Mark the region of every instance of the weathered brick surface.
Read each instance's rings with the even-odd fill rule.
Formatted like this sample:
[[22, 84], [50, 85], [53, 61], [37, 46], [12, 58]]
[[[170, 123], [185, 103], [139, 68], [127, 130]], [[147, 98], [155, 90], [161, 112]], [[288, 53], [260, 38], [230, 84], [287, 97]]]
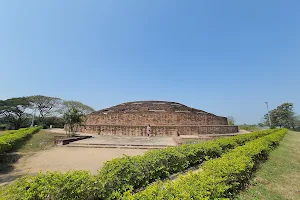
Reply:
[[[214, 125], [208, 126], [202, 125], [204, 126], [152, 126], [151, 131], [154, 136], [165, 136], [188, 135], [212, 134], [234, 133], [238, 132], [238, 126], [232, 126], [220, 125], [222, 126]], [[146, 126], [131, 126], [109, 125], [87, 125], [86, 127], [82, 127], [81, 131], [89, 133], [95, 133], [101, 135], [117, 135], [138, 136], [146, 136]]]
[[152, 134], [157, 135], [169, 135], [206, 134], [231, 133], [238, 132], [238, 126], [228, 126], [227, 118], [214, 115], [201, 110], [194, 109], [178, 103], [174, 102], [150, 101], [145, 101], [143, 102], [133, 102], [122, 104], [95, 112], [89, 115], [87, 119], [85, 128], [81, 127], [81, 131], [85, 132], [102, 134], [125, 135], [145, 135], [146, 131], [146, 127], [149, 123], [152, 128]]
[[140, 113], [112, 113], [95, 115], [93, 114], [89, 116], [86, 122], [87, 125], [124, 125], [128, 126], [129, 125], [133, 126], [140, 125], [147, 126], [148, 124], [153, 125], [184, 125], [227, 125], [227, 118], [223, 117], [220, 117], [209, 114], [182, 113], [150, 113], [142, 112]]

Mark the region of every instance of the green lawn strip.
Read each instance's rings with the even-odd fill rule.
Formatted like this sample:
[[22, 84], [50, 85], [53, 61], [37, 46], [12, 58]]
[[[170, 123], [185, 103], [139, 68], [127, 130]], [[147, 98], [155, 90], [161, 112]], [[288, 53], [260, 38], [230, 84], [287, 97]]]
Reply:
[[25, 142], [19, 146], [18, 151], [20, 153], [28, 153], [41, 151], [49, 149], [55, 146], [55, 140], [57, 136], [61, 136], [61, 134], [55, 134], [47, 132], [44, 130], [40, 130], [40, 131], [32, 135], [29, 140]]
[[254, 140], [232, 150], [218, 158], [207, 161], [203, 166], [203, 169], [197, 173], [191, 173], [185, 176], [180, 176], [176, 181], [158, 182], [149, 186], [144, 190], [135, 194], [128, 192], [126, 192], [122, 199], [150, 199], [208, 199], [231, 198], [247, 183], [260, 161], [266, 159], [269, 151], [273, 149], [279, 142], [286, 132], [286, 130], [282, 130], [264, 137]]
[[261, 168], [257, 171], [256, 176], [251, 182], [250, 186], [236, 198], [240, 200], [254, 199], [283, 200], [287, 199], [296, 200], [300, 199], [300, 132], [289, 131], [280, 144], [280, 146], [270, 154], [268, 161], [262, 164]]
[[[49, 196], [56, 197], [53, 199], [71, 199], [69, 193], [72, 190], [72, 195], [80, 199], [91, 199], [95, 198], [106, 199], [117, 199], [126, 191], [132, 189], [137, 189], [157, 180], [166, 178], [175, 173], [183, 170], [189, 167], [203, 162], [212, 158], [218, 157], [222, 154], [237, 146], [242, 145], [246, 142], [272, 133], [279, 130], [267, 130], [254, 133], [226, 138], [222, 138], [200, 144], [186, 145], [159, 150], [150, 151], [142, 156], [123, 157], [114, 159], [106, 163], [96, 176], [91, 176], [85, 184], [85, 188], [90, 188], [88, 196], [80, 190], [74, 190], [71, 188], [76, 188], [76, 184], [80, 184], [80, 176], [78, 176], [78, 181], [69, 182], [73, 179], [65, 179], [64, 176], [70, 176], [62, 173], [55, 173], [39, 174], [33, 177], [26, 177], [19, 179], [2, 191], [0, 197], [4, 199], [10, 199], [14, 198], [9, 194], [19, 195], [19, 199], [44, 199]], [[73, 174], [80, 174], [80, 171], [74, 171]], [[63, 183], [59, 182], [62, 178], [65, 182]], [[58, 181], [53, 183], [52, 179]], [[95, 177], [97, 181], [93, 181]], [[63, 188], [60, 184], [64, 184]]]

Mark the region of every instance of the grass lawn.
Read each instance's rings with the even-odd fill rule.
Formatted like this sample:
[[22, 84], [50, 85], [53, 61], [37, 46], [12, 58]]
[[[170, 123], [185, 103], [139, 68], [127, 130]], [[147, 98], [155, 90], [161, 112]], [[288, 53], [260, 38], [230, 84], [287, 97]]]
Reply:
[[49, 133], [43, 130], [42, 130], [37, 133], [33, 134], [28, 140], [23, 142], [14, 149], [14, 151], [20, 152], [23, 153], [36, 152], [49, 149], [55, 146], [55, 137], [57, 136], [61, 136], [61, 134], [58, 135], [58, 134]]
[[235, 199], [244, 200], [252, 199], [257, 200], [265, 199], [272, 200], [284, 200], [288, 199], [293, 200], [300, 200], [300, 132], [289, 131], [276, 149], [270, 153], [269, 159], [261, 165], [260, 169], [256, 172], [255, 177], [251, 182], [251, 184], [245, 191], [241, 192], [239, 196]]

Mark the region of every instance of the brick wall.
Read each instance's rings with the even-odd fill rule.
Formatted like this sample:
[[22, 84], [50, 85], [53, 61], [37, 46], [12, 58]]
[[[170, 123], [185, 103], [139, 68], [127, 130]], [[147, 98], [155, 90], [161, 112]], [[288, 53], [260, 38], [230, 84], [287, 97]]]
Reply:
[[93, 115], [89, 115], [85, 125], [107, 125], [140, 126], [147, 126], [148, 124], [156, 126], [181, 125], [228, 125], [227, 118], [225, 117], [221, 117], [210, 114], [205, 114], [183, 113], [175, 113], [153, 112], [140, 112], [136, 113], [113, 113]]
[[[181, 126], [175, 125], [173, 126], [151, 126], [151, 131], [154, 136], [166, 136], [185, 135], [189, 135], [212, 134], [218, 134], [233, 133], [238, 132], [238, 126], [218, 125], [211, 125], [191, 126], [183, 125]], [[89, 133], [93, 133], [101, 135], [118, 135], [139, 136], [146, 136], [146, 126], [133, 126], [111, 125], [86, 125], [85, 127], [81, 127], [80, 131]]]

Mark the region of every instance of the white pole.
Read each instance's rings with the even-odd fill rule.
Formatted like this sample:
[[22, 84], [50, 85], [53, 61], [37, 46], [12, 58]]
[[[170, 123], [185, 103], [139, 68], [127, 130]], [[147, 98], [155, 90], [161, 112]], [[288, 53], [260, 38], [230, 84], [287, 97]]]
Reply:
[[268, 102], [265, 102], [267, 107], [267, 111], [269, 120], [269, 125], [271, 129], [271, 119], [269, 110], [268, 106]]

